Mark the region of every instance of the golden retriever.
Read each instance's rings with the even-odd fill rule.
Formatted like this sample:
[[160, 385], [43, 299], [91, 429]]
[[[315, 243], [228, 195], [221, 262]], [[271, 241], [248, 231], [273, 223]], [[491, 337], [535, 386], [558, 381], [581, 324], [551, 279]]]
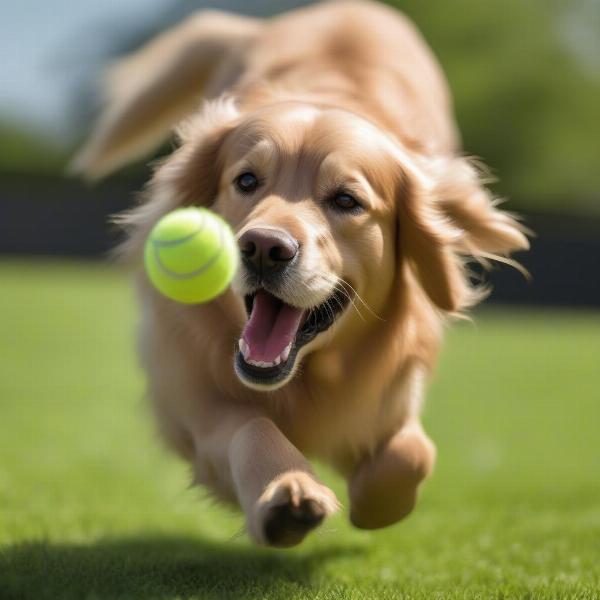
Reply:
[[264, 21], [213, 11], [199, 12], [115, 65], [108, 73], [106, 107], [89, 142], [75, 161], [76, 169], [94, 179], [148, 153], [167, 138], [176, 122], [179, 147], [157, 167], [140, 205], [120, 219], [130, 234], [123, 251], [139, 265], [147, 233], [161, 216], [181, 205], [206, 205], [229, 221], [239, 240], [242, 264], [230, 290], [209, 304], [186, 306], [161, 297], [149, 284], [140, 266], [137, 278], [142, 316], [139, 346], [160, 431], [171, 446], [192, 465], [195, 481], [243, 510], [249, 535], [259, 544], [293, 546], [339, 506], [335, 494], [317, 479], [306, 457], [315, 457], [331, 464], [347, 479], [351, 522], [367, 530], [392, 525], [413, 510], [419, 485], [434, 466], [435, 448], [419, 423], [424, 387], [438, 354], [444, 321], [476, 303], [483, 293], [471, 285], [464, 263], [470, 257], [483, 262], [529, 247], [523, 229], [512, 216], [499, 210], [471, 163], [461, 156], [448, 90], [438, 64], [408, 19], [383, 5], [356, 0], [321, 3]]

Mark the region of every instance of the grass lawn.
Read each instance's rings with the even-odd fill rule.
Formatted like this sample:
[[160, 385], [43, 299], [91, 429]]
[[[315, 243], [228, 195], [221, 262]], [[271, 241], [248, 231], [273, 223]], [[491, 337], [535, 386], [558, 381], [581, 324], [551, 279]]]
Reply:
[[[405, 523], [380, 532], [363, 532], [350, 528], [343, 511], [299, 548], [291, 551], [258, 550], [241, 534], [242, 518], [203, 500], [198, 490], [187, 490], [186, 468], [159, 448], [142, 400], [143, 383], [131, 348], [135, 314], [126, 276], [101, 264], [0, 262], [0, 599], [107, 598], [174, 599], [317, 598], [600, 598], [600, 312], [481, 310], [475, 324], [461, 323], [452, 328], [427, 404], [425, 423], [440, 451], [437, 471], [425, 489], [417, 510]], [[320, 470], [344, 500], [343, 485], [330, 471]]]

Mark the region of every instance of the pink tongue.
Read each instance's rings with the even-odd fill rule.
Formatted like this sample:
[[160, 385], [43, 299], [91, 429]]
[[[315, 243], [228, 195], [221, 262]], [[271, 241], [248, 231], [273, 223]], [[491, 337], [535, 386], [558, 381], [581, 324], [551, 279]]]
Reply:
[[275, 360], [294, 339], [300, 324], [304, 311], [281, 302], [263, 290], [261, 290], [255, 296], [250, 317], [242, 333], [242, 337], [249, 348], [249, 354], [246, 359], [271, 363]]

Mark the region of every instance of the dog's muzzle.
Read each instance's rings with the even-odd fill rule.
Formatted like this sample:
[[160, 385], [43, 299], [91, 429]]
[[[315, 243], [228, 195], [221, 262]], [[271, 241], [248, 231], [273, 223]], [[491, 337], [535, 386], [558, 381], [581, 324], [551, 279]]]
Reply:
[[249, 275], [256, 278], [258, 286], [266, 281], [272, 281], [280, 277], [285, 270], [289, 268], [298, 255], [299, 243], [284, 230], [273, 228], [253, 228], [243, 232], [238, 241], [243, 264]]

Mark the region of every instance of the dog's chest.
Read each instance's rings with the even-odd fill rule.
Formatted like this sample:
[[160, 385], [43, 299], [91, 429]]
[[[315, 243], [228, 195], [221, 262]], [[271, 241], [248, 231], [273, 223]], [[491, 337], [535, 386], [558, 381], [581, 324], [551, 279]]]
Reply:
[[381, 442], [402, 426], [416, 403], [420, 403], [420, 390], [411, 376], [394, 389], [386, 393], [382, 390], [350, 385], [318, 390], [309, 395], [288, 397], [285, 404], [273, 408], [272, 418], [288, 438], [305, 454], [336, 463], [356, 460], [367, 454], [372, 454]]

